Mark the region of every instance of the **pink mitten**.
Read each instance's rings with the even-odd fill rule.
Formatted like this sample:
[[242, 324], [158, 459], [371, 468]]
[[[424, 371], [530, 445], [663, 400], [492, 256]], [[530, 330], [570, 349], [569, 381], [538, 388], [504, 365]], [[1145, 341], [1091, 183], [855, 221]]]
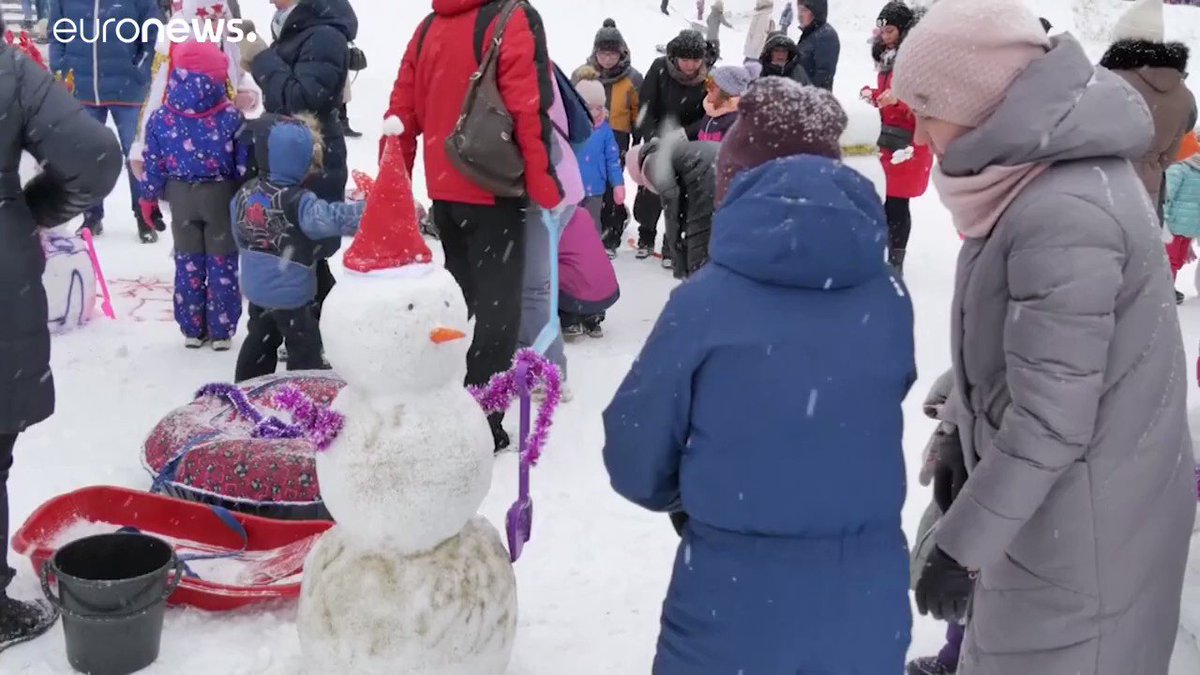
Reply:
[[155, 225], [154, 214], [158, 204], [157, 200], [141, 199], [143, 200], [139, 200], [139, 209], [145, 224], [150, 227], [154, 227]]
[[624, 205], [626, 196], [624, 185], [620, 185], [613, 188], [613, 200], [616, 205]]

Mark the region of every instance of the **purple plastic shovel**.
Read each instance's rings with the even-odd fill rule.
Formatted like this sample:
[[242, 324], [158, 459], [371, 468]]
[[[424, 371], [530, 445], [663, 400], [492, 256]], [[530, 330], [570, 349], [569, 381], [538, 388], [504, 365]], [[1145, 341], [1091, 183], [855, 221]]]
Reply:
[[516, 379], [520, 405], [519, 472], [519, 493], [517, 499], [507, 512], [506, 529], [511, 561], [516, 562], [522, 553], [523, 547], [531, 538], [533, 506], [529, 488], [529, 477], [531, 462], [531, 456], [528, 448], [531, 411], [531, 395], [528, 378], [528, 365], [522, 361], [518, 361], [516, 368]]

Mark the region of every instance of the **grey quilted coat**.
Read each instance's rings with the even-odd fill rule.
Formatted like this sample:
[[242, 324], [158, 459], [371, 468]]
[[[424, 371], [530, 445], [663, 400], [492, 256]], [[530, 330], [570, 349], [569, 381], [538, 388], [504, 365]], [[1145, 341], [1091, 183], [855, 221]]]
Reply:
[[1074, 38], [1063, 36], [1017, 79], [993, 118], [951, 144], [941, 166], [948, 175], [967, 175], [992, 165], [1052, 162], [1009, 206], [988, 238], [966, 241], [959, 257], [952, 320], [957, 419], [970, 471], [968, 482], [938, 526], [936, 543], [963, 565], [980, 570], [960, 673], [964, 675], [1165, 675], [1178, 626], [1181, 586], [1196, 504], [1192, 455], [1185, 412], [1187, 377], [1181, 335], [1155, 214], [1129, 160], [1145, 153], [1154, 131], [1149, 113], [1139, 94], [1114, 74], [1093, 67]]

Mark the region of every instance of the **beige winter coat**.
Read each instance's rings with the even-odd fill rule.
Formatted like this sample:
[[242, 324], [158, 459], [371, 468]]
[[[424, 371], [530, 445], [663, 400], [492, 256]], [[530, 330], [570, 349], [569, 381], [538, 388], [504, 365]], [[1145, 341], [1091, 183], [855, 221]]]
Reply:
[[755, 8], [755, 12], [748, 29], [744, 52], [745, 59], [757, 61], [760, 56], [771, 29], [774, 7], [774, 0], [758, 0]]

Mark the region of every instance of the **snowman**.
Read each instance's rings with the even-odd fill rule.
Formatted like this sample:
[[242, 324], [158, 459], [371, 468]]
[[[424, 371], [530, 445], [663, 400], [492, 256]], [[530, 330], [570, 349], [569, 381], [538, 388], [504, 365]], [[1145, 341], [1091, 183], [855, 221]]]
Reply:
[[316, 468], [324, 502], [337, 524], [317, 543], [305, 566], [298, 621], [304, 664], [312, 673], [370, 675], [501, 675], [507, 666], [517, 625], [516, 581], [509, 556], [495, 527], [476, 514], [491, 485], [494, 443], [481, 408], [465, 388], [468, 310], [456, 281], [444, 268], [431, 263], [431, 254], [419, 233], [411, 187], [396, 143], [396, 123], [389, 120], [386, 150], [360, 229], [344, 260], [348, 272], [325, 302], [322, 320], [326, 353], [346, 385], [331, 406], [347, 420], [336, 441], [316, 458]]

